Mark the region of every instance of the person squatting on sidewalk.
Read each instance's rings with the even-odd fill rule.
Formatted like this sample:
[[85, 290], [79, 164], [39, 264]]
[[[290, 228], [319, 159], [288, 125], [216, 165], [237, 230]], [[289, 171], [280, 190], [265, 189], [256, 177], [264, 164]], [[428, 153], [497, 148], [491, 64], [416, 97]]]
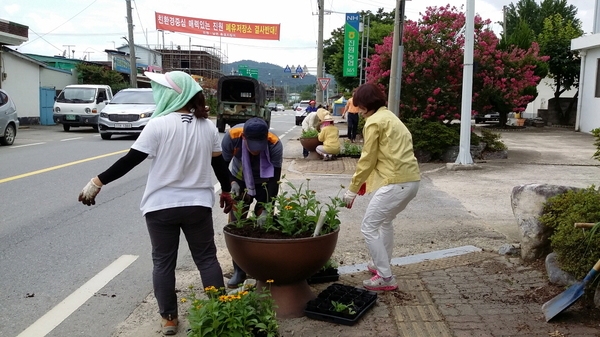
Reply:
[[[277, 136], [269, 131], [269, 126], [263, 119], [255, 117], [230, 129], [222, 138], [222, 154], [227, 165], [232, 162], [230, 175], [231, 193], [238, 200], [244, 200], [244, 214], [248, 214], [250, 206], [255, 199], [254, 214], [258, 216], [257, 222], [260, 226], [267, 220], [263, 205], [268, 202], [273, 203], [275, 198], [278, 194], [283, 158], [283, 145]], [[233, 260], [234, 273], [226, 285], [230, 288], [237, 288], [246, 280], [246, 273]], [[234, 213], [229, 212], [229, 222], [235, 221]], [[262, 183], [266, 183], [266, 187]]]
[[[352, 96], [347, 102], [345, 106], [344, 110], [342, 114], [342, 118], [347, 118], [347, 136], [351, 143], [355, 141], [357, 135], [359, 119], [359, 113], [358, 115], [359, 109], [355, 104]], [[353, 96], [356, 91], [356, 88], [353, 92]]]
[[140, 208], [145, 218], [152, 247], [153, 273], [153, 286], [161, 317], [161, 327], [163, 335], [176, 335], [178, 326], [178, 306], [175, 285], [175, 273], [178, 251], [180, 230], [184, 233], [193, 259], [200, 273], [203, 287], [225, 287], [221, 267], [218, 261], [213, 228], [212, 209], [215, 199], [210, 166], [221, 184], [220, 205], [227, 214], [233, 206], [233, 200], [229, 194], [230, 188], [227, 166], [221, 154], [221, 147], [218, 130], [213, 122], [209, 120], [202, 89], [190, 75], [180, 71], [175, 71], [164, 74], [144, 73], [151, 81], [156, 108], [152, 117], [127, 154], [90, 181], [79, 194], [79, 201], [88, 206], [93, 205], [102, 186], [120, 178], [147, 158], [152, 160]]
[[[307, 115], [303, 121], [301, 125], [303, 133], [310, 130], [319, 130], [321, 122], [325, 115], [329, 114], [329, 111], [323, 108], [314, 108], [314, 101], [312, 101], [311, 106], [307, 107]], [[309, 155], [309, 151], [303, 147], [303, 157], [305, 158]], [[309, 113], [309, 108], [311, 109]]]
[[334, 155], [340, 154], [339, 130], [334, 124], [333, 117], [328, 114], [324, 116], [321, 126], [321, 130], [318, 136], [318, 140], [324, 144], [316, 146], [316, 152], [321, 155], [324, 161], [332, 160]]
[[349, 187], [343, 198], [347, 208], [351, 208], [357, 194], [362, 195], [366, 192], [375, 192], [368, 205], [360, 227], [372, 259], [367, 266], [373, 277], [363, 282], [363, 286], [370, 290], [394, 290], [398, 286], [391, 269], [391, 261], [394, 244], [394, 232], [393, 221], [396, 217], [416, 195], [420, 184], [420, 173], [418, 163], [414, 155], [411, 134], [404, 124], [386, 106], [386, 96], [376, 85], [368, 83], [360, 86], [356, 91], [353, 97], [355, 104], [366, 121], [363, 129], [364, 145]]

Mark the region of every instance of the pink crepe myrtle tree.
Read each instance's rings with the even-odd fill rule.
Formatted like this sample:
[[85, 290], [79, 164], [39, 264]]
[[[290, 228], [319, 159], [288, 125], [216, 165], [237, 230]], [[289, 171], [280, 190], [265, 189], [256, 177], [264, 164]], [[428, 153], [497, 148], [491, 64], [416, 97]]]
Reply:
[[[404, 48], [403, 69], [401, 90], [400, 114], [402, 118], [421, 117], [428, 120], [444, 121], [460, 118], [463, 70], [464, 42], [463, 28], [466, 20], [465, 15], [456, 8], [448, 5], [440, 7], [429, 7], [418, 22], [410, 20], [405, 23], [403, 40]], [[540, 77], [534, 74], [535, 64], [548, 58], [540, 57], [537, 44], [533, 44], [527, 51], [515, 47], [508, 51], [498, 49], [499, 38], [489, 28], [490, 21], [476, 15], [475, 20], [474, 75], [473, 90], [472, 115], [501, 110], [502, 113], [523, 111], [528, 103], [535, 98], [529, 92], [540, 82]], [[384, 38], [383, 44], [375, 46], [375, 53], [370, 58], [367, 69], [367, 81], [380, 85], [386, 91], [389, 83], [393, 35]]]

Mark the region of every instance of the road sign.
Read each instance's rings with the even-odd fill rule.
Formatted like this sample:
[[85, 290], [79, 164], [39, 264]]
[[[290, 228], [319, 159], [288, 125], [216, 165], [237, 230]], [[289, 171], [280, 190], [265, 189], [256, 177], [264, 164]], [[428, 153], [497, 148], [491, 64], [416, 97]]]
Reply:
[[302, 80], [305, 76], [305, 73], [303, 72], [299, 74], [299, 75]]
[[330, 78], [318, 78], [318, 82], [319, 82], [321, 87], [323, 91], [325, 91], [330, 81]]
[[284, 70], [284, 73], [291, 73], [291, 69], [287, 64]]
[[303, 70], [301, 66], [299, 65], [296, 69], [296, 73], [303, 73]]

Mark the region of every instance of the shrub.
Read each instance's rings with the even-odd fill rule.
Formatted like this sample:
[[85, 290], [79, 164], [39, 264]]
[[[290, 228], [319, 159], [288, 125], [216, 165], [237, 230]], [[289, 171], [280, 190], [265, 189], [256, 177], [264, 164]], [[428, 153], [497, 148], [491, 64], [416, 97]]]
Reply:
[[318, 137], [319, 132], [315, 129], [309, 129], [311, 130], [304, 131], [302, 132], [301, 137], [302, 138], [313, 138]]
[[362, 151], [362, 147], [360, 145], [352, 143], [348, 141], [344, 142], [343, 141], [343, 146], [340, 152], [344, 155], [351, 156], [360, 156]]
[[485, 129], [481, 130], [482, 135], [480, 141], [486, 143], [485, 151], [502, 151], [507, 149], [506, 145], [501, 141], [501, 135], [498, 133], [494, 133]]
[[460, 135], [456, 127], [446, 125], [440, 122], [433, 122], [418, 118], [411, 118], [404, 123], [412, 135], [413, 143], [413, 149], [425, 151], [431, 154], [432, 158], [438, 158], [445, 152], [448, 147], [460, 144]]
[[552, 250], [557, 254], [558, 261], [562, 269], [570, 273], [580, 280], [600, 258], [600, 235], [594, 235], [594, 231], [584, 231], [573, 227], [575, 222], [600, 222], [600, 192], [593, 186], [584, 189], [576, 191], [571, 191], [549, 198], [544, 207], [543, 215], [538, 220], [553, 231], [550, 237]]

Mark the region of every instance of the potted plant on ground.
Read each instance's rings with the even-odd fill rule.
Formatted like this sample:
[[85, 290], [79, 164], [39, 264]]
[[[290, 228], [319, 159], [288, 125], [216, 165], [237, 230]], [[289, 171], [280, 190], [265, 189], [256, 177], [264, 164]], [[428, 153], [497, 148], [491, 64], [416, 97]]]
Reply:
[[277, 197], [274, 205], [264, 204], [264, 211], [268, 213], [265, 223], [262, 227], [258, 225], [254, 216], [244, 220], [242, 214], [224, 228], [224, 234], [226, 245], [233, 259], [240, 267], [257, 280], [257, 288], [261, 289], [266, 286], [266, 280], [273, 280], [270, 290], [277, 307], [277, 315], [282, 318], [303, 316], [304, 305], [311, 299], [315, 297], [306, 280], [323, 266], [331, 256], [337, 243], [340, 221], [338, 217], [340, 209], [345, 204], [339, 196], [329, 197], [329, 201], [319, 200], [315, 191], [311, 190], [308, 178], [305, 183], [296, 186], [290, 182], [285, 183], [286, 188]]
[[330, 258], [325, 265], [316, 273], [307, 279], [307, 283], [311, 284], [330, 282], [333, 282], [339, 280], [338, 266], [337, 262]]
[[311, 129], [306, 131], [303, 131], [299, 140], [301, 144], [305, 149], [309, 151], [309, 155], [308, 155], [307, 159], [320, 159], [319, 155], [316, 152], [316, 146], [323, 144], [318, 139], [318, 134], [319, 132], [315, 129]]
[[190, 297], [191, 303], [188, 318], [190, 326], [186, 336], [193, 337], [211, 336], [228, 337], [274, 337], [279, 336], [278, 330], [279, 326], [275, 315], [274, 306], [268, 287], [259, 292], [253, 286], [246, 286], [228, 294], [225, 288], [217, 289], [211, 286], [204, 289], [206, 295], [197, 297], [191, 285], [192, 292]]

